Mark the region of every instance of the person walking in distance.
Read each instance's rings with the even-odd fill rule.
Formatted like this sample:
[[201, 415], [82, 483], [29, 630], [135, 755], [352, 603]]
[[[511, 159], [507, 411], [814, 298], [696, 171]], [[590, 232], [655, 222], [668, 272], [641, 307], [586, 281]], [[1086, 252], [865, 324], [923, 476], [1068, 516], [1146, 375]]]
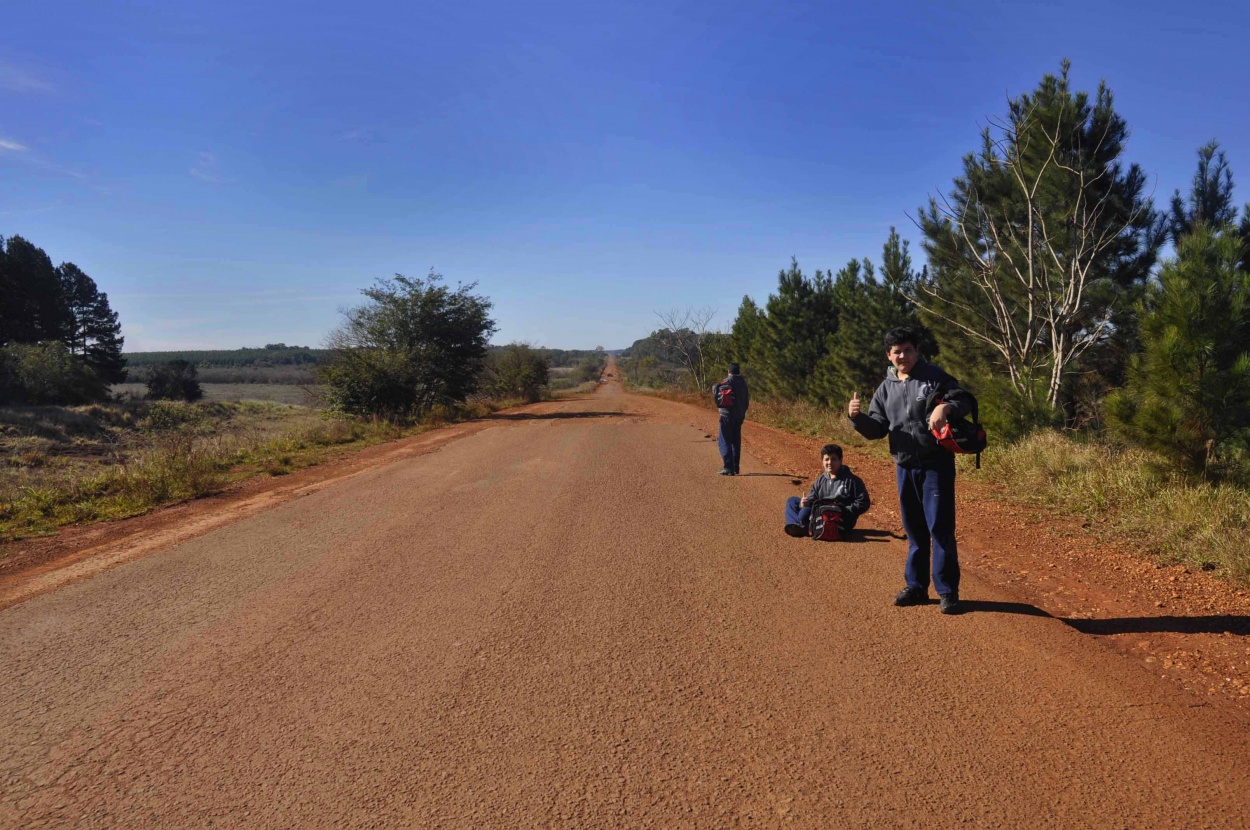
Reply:
[[714, 386], [712, 391], [720, 415], [718, 443], [723, 462], [719, 475], [738, 475], [741, 461], [741, 435], [742, 427], [749, 404], [749, 393], [746, 379], [741, 375], [739, 364], [731, 362], [728, 366], [728, 377]]
[[[960, 572], [955, 534], [955, 456], [938, 444], [931, 430], [942, 428], [950, 417], [970, 415], [972, 399], [951, 376], [919, 356], [916, 333], [906, 328], [897, 328], [885, 334], [886, 357], [891, 365], [883, 382], [878, 386], [866, 413], [856, 392], [848, 404], [848, 415], [858, 433], [871, 440], [888, 437], [890, 450], [895, 462], [901, 517], [910, 545], [905, 567], [905, 588], [893, 598], [896, 606], [920, 605], [929, 602], [930, 565], [934, 586], [940, 597], [940, 611], [945, 614], [958, 613]], [[940, 386], [942, 402], [927, 413], [928, 399]]]

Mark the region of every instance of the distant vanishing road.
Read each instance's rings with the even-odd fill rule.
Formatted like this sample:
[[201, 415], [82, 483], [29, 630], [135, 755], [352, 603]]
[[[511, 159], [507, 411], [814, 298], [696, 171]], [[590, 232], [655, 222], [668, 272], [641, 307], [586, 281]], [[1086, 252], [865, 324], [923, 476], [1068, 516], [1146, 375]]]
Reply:
[[[748, 432], [743, 477], [721, 479], [715, 445], [678, 404], [632, 396], [609, 384], [599, 394], [507, 414], [431, 453], [379, 467], [193, 539], [0, 610], [0, 827], [235, 828], [410, 827], [794, 827], [1233, 828], [1250, 824], [1250, 728], [1244, 718], [1158, 680], [1054, 619], [1011, 609], [943, 618], [935, 607], [894, 609], [905, 544], [877, 531], [858, 543], [829, 545], [790, 539], [780, 532], [782, 503], [796, 486], [753, 456]], [[877, 492], [865, 529], [893, 502], [891, 492]], [[989, 597], [968, 570], [964, 595]]]

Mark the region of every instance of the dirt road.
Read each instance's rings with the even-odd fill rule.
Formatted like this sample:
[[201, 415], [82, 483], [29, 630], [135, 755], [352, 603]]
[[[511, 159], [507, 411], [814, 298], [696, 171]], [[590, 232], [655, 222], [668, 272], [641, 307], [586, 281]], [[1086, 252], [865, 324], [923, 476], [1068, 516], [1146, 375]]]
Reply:
[[798, 490], [792, 478], [754, 456], [748, 433], [742, 477], [721, 478], [714, 443], [678, 404], [630, 396], [610, 385], [594, 396], [501, 416], [432, 452], [371, 469], [163, 550], [30, 598], [0, 612], [0, 827], [946, 827], [1243, 828], [1250, 813], [1250, 722], [1242, 711], [1196, 696], [965, 570], [964, 591], [973, 613], [943, 618], [935, 606], [894, 609], [906, 544], [890, 536], [892, 493], [878, 491], [860, 542], [828, 546], [782, 535], [781, 503]]

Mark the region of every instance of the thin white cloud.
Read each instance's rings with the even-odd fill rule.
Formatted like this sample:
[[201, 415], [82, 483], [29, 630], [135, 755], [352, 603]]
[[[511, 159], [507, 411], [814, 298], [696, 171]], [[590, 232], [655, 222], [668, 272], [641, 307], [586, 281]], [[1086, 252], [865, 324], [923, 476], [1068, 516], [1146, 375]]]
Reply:
[[212, 184], [220, 184], [229, 182], [234, 180], [224, 176], [219, 172], [217, 159], [214, 153], [208, 152], [200, 152], [194, 165], [187, 171], [193, 177]]
[[48, 213], [56, 210], [56, 206], [46, 206], [0, 211], [0, 218], [9, 218], [36, 215]]
[[370, 145], [382, 142], [384, 138], [379, 132], [371, 128], [362, 127], [345, 131], [339, 135], [339, 139], [346, 142], [366, 145]]
[[27, 148], [18, 142], [3, 138], [0, 138], [0, 150], [16, 152], [25, 152]]
[[54, 92], [55, 88], [52, 84], [22, 69], [11, 64], [0, 62], [0, 88], [12, 92], [28, 94], [45, 94]]

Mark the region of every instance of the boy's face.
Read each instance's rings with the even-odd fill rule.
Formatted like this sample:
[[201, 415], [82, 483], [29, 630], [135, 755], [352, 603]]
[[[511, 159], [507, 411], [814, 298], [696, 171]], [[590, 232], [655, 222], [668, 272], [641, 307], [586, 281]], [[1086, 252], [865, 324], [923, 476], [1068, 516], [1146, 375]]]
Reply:
[[831, 455], [822, 455], [822, 463], [824, 471], [830, 476], [835, 476], [842, 465], [841, 460]]
[[906, 374], [910, 374], [918, 359], [918, 352], [914, 344], [907, 342], [893, 345], [887, 350], [887, 357], [896, 370]]

